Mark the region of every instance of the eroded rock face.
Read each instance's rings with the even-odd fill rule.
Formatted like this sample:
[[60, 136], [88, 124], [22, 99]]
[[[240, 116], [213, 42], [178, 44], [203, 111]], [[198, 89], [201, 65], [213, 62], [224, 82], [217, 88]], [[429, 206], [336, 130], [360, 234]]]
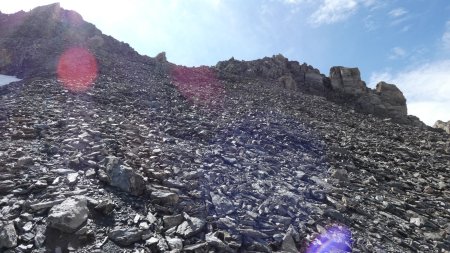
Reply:
[[227, 61], [218, 62], [215, 68], [219, 71], [219, 76], [222, 78], [236, 81], [251, 78], [264, 78], [276, 80], [280, 83], [281, 86], [290, 90], [294, 90], [302, 92], [307, 92], [316, 95], [324, 95], [330, 87], [326, 77], [313, 67], [304, 63], [300, 64], [296, 61], [289, 61], [284, 55], [279, 54], [271, 57], [265, 57], [265, 58], [252, 61], [239, 61], [232, 58]]
[[360, 73], [358, 68], [348, 68], [339, 66], [330, 68], [330, 79], [331, 85], [336, 93], [331, 95], [331, 97], [340, 95], [348, 96], [344, 101], [344, 103], [352, 105], [360, 111], [365, 113], [369, 113], [384, 118], [392, 118], [399, 122], [415, 125], [424, 125], [413, 118], [407, 118], [407, 111], [406, 100], [403, 94], [394, 84], [390, 84], [383, 82], [378, 83], [375, 90], [366, 87], [365, 82], [361, 80]]
[[331, 85], [334, 90], [345, 93], [345, 94], [354, 95], [358, 96], [367, 92], [367, 88], [365, 84], [361, 79], [360, 72], [358, 68], [349, 68], [338, 66], [330, 68], [330, 75]]
[[378, 94], [383, 105], [385, 105], [387, 111], [389, 115], [392, 115], [392, 117], [399, 117], [406, 116], [407, 112], [406, 99], [401, 91], [397, 87], [396, 85], [383, 82], [379, 82], [376, 87], [376, 93]]
[[87, 220], [89, 211], [87, 207], [87, 203], [86, 199], [82, 197], [76, 198], [70, 198], [64, 201], [60, 204], [53, 206], [50, 211], [47, 220], [48, 226], [59, 230], [63, 232], [70, 233], [74, 232]]
[[433, 127], [435, 128], [439, 128], [444, 130], [445, 131], [450, 134], [450, 121], [444, 122], [440, 120], [438, 120], [434, 125]]

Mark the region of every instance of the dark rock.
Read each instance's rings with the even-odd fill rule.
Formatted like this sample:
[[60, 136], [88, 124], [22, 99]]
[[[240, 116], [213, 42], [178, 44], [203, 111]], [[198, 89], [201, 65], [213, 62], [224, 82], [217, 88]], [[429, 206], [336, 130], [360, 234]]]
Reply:
[[133, 244], [133, 243], [141, 240], [142, 235], [142, 231], [136, 228], [115, 228], [115, 229], [108, 233], [108, 238], [119, 245], [123, 246], [127, 246]]
[[151, 197], [158, 202], [161, 203], [169, 205], [172, 205], [177, 203], [179, 199], [179, 197], [176, 193], [168, 191], [162, 190], [157, 190], [152, 192], [151, 193]]
[[218, 232], [212, 232], [207, 234], [206, 234], [205, 238], [208, 245], [212, 246], [213, 247], [219, 252], [233, 252], [235, 251], [224, 242], [217, 237]]
[[165, 216], [163, 216], [164, 227], [167, 229], [176, 226], [180, 225], [183, 221], [184, 217], [180, 214], [177, 215]]
[[116, 205], [112, 200], [108, 199], [106, 200], [102, 200], [93, 208], [96, 210], [104, 214], [104, 215], [108, 215], [111, 214], [116, 207]]
[[133, 195], [140, 195], [144, 192], [145, 188], [145, 182], [143, 177], [139, 174], [138, 174], [130, 167], [123, 165], [120, 159], [114, 156], [110, 156], [105, 159], [104, 163], [105, 165], [105, 174], [107, 175], [106, 182], [112, 186], [117, 187], [122, 190], [130, 193]]

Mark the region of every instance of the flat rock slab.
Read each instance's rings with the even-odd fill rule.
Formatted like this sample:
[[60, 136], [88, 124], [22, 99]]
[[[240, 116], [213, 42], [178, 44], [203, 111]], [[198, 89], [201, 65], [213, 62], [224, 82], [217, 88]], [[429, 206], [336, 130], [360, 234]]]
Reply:
[[151, 193], [151, 197], [157, 201], [164, 204], [172, 205], [177, 203], [179, 199], [179, 196], [175, 193], [169, 191], [165, 191], [161, 190], [159, 191], [154, 191]]
[[142, 239], [142, 234], [143, 232], [136, 228], [117, 228], [112, 231], [108, 234], [108, 238], [114, 242], [115, 243], [121, 246], [127, 246], [132, 244]]
[[70, 198], [57, 205], [53, 206], [50, 210], [49, 215], [47, 219], [48, 226], [59, 230], [63, 232], [70, 233], [74, 232], [87, 220], [88, 214], [87, 202], [85, 198]]

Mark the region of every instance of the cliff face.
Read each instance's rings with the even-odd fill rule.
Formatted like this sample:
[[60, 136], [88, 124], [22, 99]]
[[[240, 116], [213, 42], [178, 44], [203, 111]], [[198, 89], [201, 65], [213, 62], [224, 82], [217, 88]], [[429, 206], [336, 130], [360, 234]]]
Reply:
[[[0, 16], [3, 23], [13, 23], [9, 37], [2, 38], [2, 48], [12, 56], [0, 70], [7, 74], [22, 73], [24, 80], [0, 88], [0, 251], [11, 252], [257, 252], [445, 252], [450, 250], [449, 236], [450, 212], [450, 143], [448, 134], [385, 118], [390, 112], [406, 119], [405, 97], [393, 84], [380, 83], [374, 91], [365, 87], [357, 69], [335, 67], [328, 78], [311, 66], [288, 60], [280, 55], [253, 61], [223, 61], [212, 67], [189, 68], [168, 63], [163, 52], [155, 58], [140, 56], [128, 46], [104, 35], [74, 14], [77, 24], [65, 20], [70, 14], [55, 4], [17, 15]], [[3, 42], [18, 40], [30, 56], [22, 57], [19, 47]], [[85, 87], [72, 80], [78, 73], [88, 76]], [[381, 112], [383, 120], [365, 112], [364, 107]], [[40, 20], [42, 26], [33, 26], [31, 19]], [[49, 56], [42, 58], [41, 50], [46, 50]], [[26, 37], [34, 31], [36, 38]]]

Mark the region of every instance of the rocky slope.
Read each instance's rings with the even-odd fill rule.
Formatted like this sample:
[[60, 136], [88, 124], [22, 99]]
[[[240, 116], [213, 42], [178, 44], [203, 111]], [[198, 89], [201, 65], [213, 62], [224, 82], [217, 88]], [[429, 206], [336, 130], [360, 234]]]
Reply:
[[[47, 59], [39, 57], [39, 50], [29, 58], [14, 57], [0, 69], [5, 74], [22, 73], [25, 80], [0, 88], [0, 250], [7, 252], [333, 252], [450, 252], [450, 143], [448, 134], [428, 129], [405, 115], [404, 98], [395, 86], [382, 83], [374, 90], [366, 89], [355, 69], [333, 68], [329, 78], [305, 64], [301, 65], [279, 56], [250, 62], [230, 60], [213, 67], [187, 68], [168, 63], [162, 53], [155, 59], [138, 55], [127, 46], [110, 38], [109, 46], [98, 49], [87, 46], [98, 62], [99, 70], [94, 84], [82, 92], [70, 90], [57, 76], [54, 63], [65, 48], [72, 46], [71, 42], [55, 38], [62, 47]], [[366, 96], [379, 100], [378, 117], [366, 113], [362, 103], [341, 103], [350, 96], [357, 99]], [[40, 8], [39, 18], [46, 20], [44, 13], [64, 13], [68, 13], [55, 5]], [[19, 27], [9, 36], [10, 41], [26, 27]], [[32, 59], [26, 72], [21, 59]], [[33, 59], [49, 64], [34, 66]], [[17, 52], [3, 44], [3, 51]], [[63, 33], [79, 32], [69, 27]], [[54, 28], [64, 21], [56, 19]], [[353, 84], [362, 89], [352, 91]], [[121, 60], [112, 60], [119, 54]], [[387, 112], [403, 115], [398, 117]]]

